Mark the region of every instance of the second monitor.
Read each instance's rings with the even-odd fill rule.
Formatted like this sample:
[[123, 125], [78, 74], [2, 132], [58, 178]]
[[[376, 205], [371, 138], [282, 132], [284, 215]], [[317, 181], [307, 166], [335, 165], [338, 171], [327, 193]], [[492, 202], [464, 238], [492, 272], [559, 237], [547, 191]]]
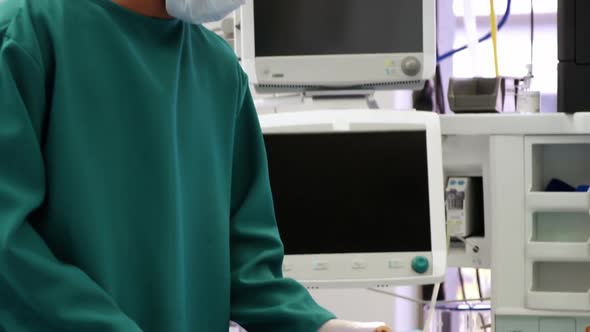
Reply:
[[421, 88], [424, 81], [435, 74], [435, 0], [248, 0], [241, 12], [242, 62], [252, 82], [259, 92], [303, 91], [329, 89], [396, 89]]
[[278, 226], [285, 249], [284, 274], [311, 287], [357, 287], [432, 283], [442, 280], [446, 266], [446, 242], [443, 189], [441, 139], [438, 118], [435, 114], [418, 112], [350, 111], [319, 111], [265, 115], [261, 117], [268, 159], [270, 178]]

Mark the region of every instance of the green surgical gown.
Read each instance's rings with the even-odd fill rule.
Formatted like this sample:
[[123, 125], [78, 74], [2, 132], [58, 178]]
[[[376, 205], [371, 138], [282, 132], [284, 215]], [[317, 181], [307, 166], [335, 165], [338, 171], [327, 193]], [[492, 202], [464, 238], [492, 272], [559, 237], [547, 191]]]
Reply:
[[148, 18], [130, 11], [107, 0], [0, 0], [0, 332], [218, 332], [227, 331], [230, 318], [253, 332], [314, 332], [333, 315], [318, 306], [302, 286], [281, 276], [283, 250], [275, 222], [262, 137], [246, 77], [230, 47], [211, 31], [176, 20]]

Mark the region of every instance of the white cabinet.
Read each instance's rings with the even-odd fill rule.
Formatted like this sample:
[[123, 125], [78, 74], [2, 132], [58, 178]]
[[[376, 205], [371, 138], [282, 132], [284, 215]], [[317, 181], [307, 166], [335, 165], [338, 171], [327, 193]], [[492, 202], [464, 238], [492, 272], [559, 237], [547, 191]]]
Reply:
[[443, 135], [452, 138], [442, 142], [448, 145], [444, 151], [452, 151], [456, 158], [450, 159], [445, 156], [445, 169], [460, 170], [473, 169], [473, 158], [461, 154], [480, 156], [480, 152], [462, 148], [471, 142], [485, 140], [489, 142], [485, 149], [486, 157], [481, 158], [484, 181], [487, 185], [486, 214], [486, 239], [489, 233], [492, 275], [492, 302], [496, 332], [585, 331], [590, 325], [590, 193], [581, 191], [573, 192], [548, 192], [546, 187], [552, 179], [558, 179], [576, 187], [590, 184], [590, 113], [572, 115], [559, 114], [513, 115], [474, 115], [444, 116], [441, 121]]
[[527, 306], [532, 309], [583, 311], [590, 311], [590, 192], [544, 192], [547, 185], [554, 179], [561, 180], [575, 187], [590, 184], [590, 137], [585, 135], [577, 136], [531, 136], [525, 138], [525, 148], [526, 208], [526, 272]]

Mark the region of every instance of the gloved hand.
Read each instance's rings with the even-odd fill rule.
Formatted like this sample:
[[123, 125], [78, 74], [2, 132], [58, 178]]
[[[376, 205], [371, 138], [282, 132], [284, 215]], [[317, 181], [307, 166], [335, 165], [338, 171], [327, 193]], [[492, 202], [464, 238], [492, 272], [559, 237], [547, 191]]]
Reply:
[[377, 322], [364, 323], [358, 322], [354, 322], [342, 320], [335, 319], [329, 321], [320, 328], [319, 332], [392, 332], [391, 328], [388, 327], [385, 323]]

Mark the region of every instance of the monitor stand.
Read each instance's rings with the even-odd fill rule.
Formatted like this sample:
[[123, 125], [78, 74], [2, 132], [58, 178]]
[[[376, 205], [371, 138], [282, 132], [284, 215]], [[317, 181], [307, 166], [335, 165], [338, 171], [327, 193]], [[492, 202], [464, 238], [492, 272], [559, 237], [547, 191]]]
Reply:
[[303, 94], [305, 98], [310, 98], [312, 103], [318, 106], [324, 106], [324, 108], [332, 109], [335, 107], [338, 109], [363, 109], [367, 108], [372, 109], [379, 109], [379, 106], [374, 97], [375, 91], [373, 90], [336, 90], [338, 91], [329, 90], [327, 91], [312, 91], [304, 92]]
[[292, 95], [278, 95], [257, 99], [256, 103], [259, 113], [279, 113], [303, 111], [326, 110], [374, 109], [380, 108], [374, 97], [375, 90], [316, 90], [314, 91], [305, 91], [301, 93]]

